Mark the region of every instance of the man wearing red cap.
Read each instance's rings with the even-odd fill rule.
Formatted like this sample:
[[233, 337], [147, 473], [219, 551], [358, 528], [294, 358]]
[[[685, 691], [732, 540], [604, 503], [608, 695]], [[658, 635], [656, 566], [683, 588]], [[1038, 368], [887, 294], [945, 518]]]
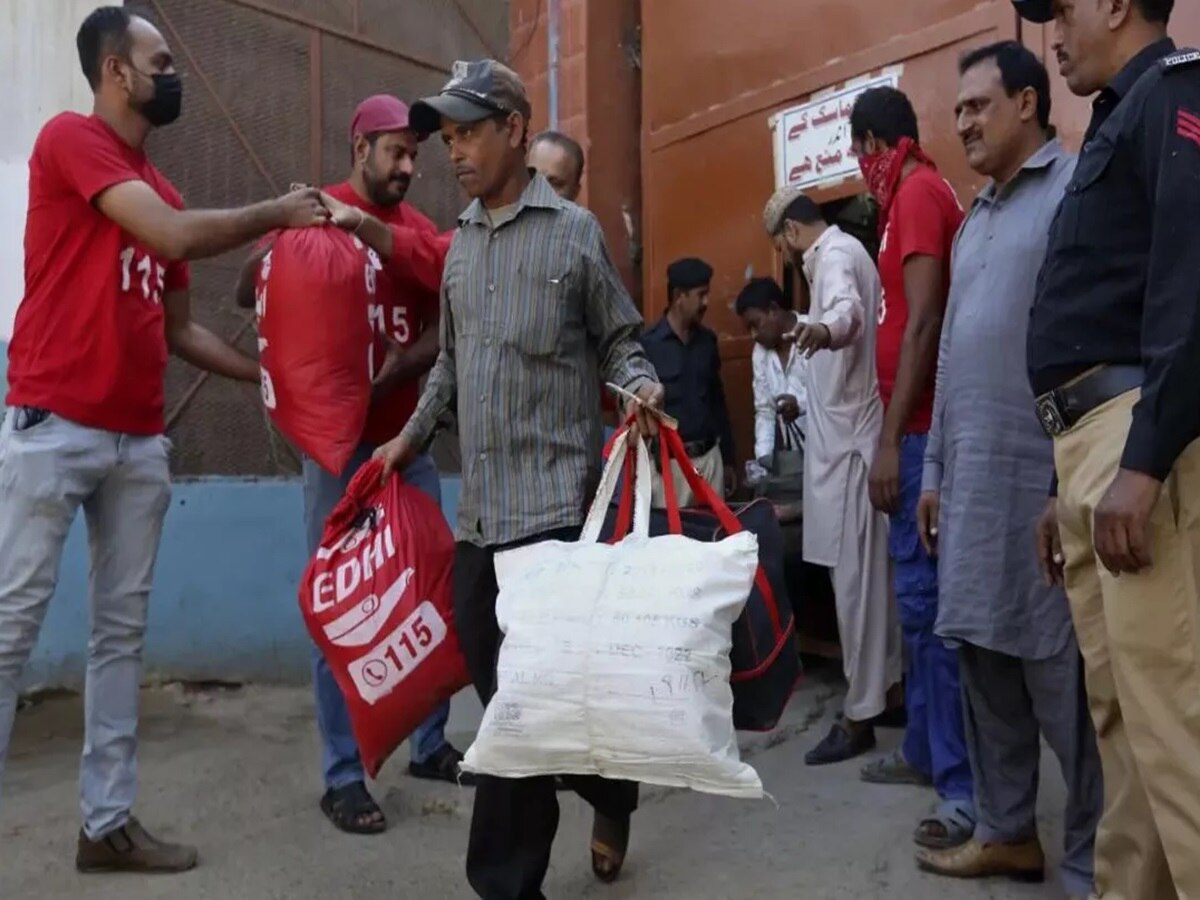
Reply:
[[[310, 459], [303, 462], [306, 531], [309, 555], [317, 550], [326, 519], [343, 495], [349, 480], [375, 449], [403, 428], [415, 409], [421, 377], [432, 367], [438, 352], [437, 330], [441, 273], [449, 243], [428, 219], [404, 201], [412, 177], [420, 139], [409, 127], [409, 108], [397, 98], [382, 94], [369, 97], [358, 106], [351, 122], [352, 169], [348, 180], [325, 188], [322, 196], [336, 224], [354, 232], [388, 262], [378, 274], [377, 293], [367, 311], [377, 340], [375, 360], [384, 360], [375, 372], [371, 406], [359, 449], [339, 477], [331, 475]], [[323, 656], [314, 649], [314, 682], [325, 788], [320, 807], [335, 826], [349, 833], [372, 834], [386, 830], [384, 814], [366, 789], [364, 772], [343, 697]], [[421, 778], [471, 784], [471, 776], [459, 772], [460, 753], [445, 740], [444, 729], [450, 708], [447, 702], [410, 737], [410, 775]], [[438, 469], [428, 454], [419, 455], [404, 472], [404, 479], [441, 503]], [[260, 248], [244, 269], [239, 301], [253, 305], [254, 268], [264, 248]]]

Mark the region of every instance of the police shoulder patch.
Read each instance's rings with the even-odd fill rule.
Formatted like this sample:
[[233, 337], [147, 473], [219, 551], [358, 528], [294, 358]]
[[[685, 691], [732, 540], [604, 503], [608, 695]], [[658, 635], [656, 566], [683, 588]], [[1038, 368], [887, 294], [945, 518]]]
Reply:
[[1159, 60], [1163, 70], [1168, 73], [1200, 64], [1200, 50], [1190, 49], [1181, 49]]

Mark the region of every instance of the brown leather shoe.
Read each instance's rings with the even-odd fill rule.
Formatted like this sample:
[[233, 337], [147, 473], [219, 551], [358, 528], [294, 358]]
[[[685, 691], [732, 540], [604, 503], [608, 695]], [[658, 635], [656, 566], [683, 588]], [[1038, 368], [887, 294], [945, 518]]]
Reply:
[[961, 846], [945, 850], [921, 849], [916, 854], [917, 864], [922, 870], [944, 876], [970, 879], [999, 876], [1030, 883], [1040, 883], [1044, 880], [1045, 858], [1039, 841], [1035, 839], [1016, 844], [986, 843], [972, 839]]
[[82, 873], [118, 872], [157, 873], [177, 873], [193, 869], [197, 863], [197, 850], [193, 847], [162, 842], [151, 836], [136, 819], [131, 818], [124, 826], [95, 841], [89, 840], [82, 831], [79, 836], [76, 864], [77, 870]]

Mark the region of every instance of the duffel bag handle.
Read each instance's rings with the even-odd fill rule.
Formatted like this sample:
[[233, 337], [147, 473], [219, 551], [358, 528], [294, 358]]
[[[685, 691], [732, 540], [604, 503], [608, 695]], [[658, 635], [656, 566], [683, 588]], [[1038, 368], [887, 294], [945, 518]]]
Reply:
[[727, 534], [735, 534], [744, 530], [740, 522], [722, 498], [718, 496], [709, 483], [701, 477], [688, 455], [678, 432], [673, 429], [661, 428], [659, 434], [663, 488], [670, 533], [682, 534], [682, 524], [677, 495], [674, 488], [674, 472], [670, 462], [674, 460], [695, 496], [714, 513]]
[[[709, 483], [700, 476], [689, 456], [677, 431], [665, 428], [660, 430], [660, 441], [663, 484], [669, 528], [673, 534], [682, 534], [682, 523], [678, 501], [674, 488], [671, 461], [675, 460], [693, 492], [714, 514], [727, 534], [732, 535], [746, 530], [741, 522], [723, 499], [719, 497]], [[755, 584], [762, 595], [776, 636], [782, 635], [782, 625], [773, 590], [761, 563], [755, 573]]]

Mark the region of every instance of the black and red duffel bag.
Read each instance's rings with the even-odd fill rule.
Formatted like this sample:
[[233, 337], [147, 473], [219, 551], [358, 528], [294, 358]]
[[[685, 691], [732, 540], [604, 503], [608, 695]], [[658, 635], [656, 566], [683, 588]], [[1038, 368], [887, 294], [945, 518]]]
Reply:
[[[784, 580], [783, 534], [770, 502], [760, 499], [732, 510], [696, 472], [676, 431], [664, 427], [660, 433], [661, 468], [668, 507], [651, 511], [650, 536], [672, 533], [711, 543], [746, 529], [758, 537], [759, 567], [747, 605], [733, 628], [731, 657], [734, 725], [738, 730], [767, 731], [776, 727], [801, 675], [794, 635], [794, 616]], [[615, 542], [629, 533], [632, 516], [632, 496], [622, 490], [619, 504], [610, 508], [601, 539]], [[675, 500], [671, 459], [675, 459], [701, 506], [680, 510]], [[633, 483], [633, 458], [626, 459], [625, 483]]]

